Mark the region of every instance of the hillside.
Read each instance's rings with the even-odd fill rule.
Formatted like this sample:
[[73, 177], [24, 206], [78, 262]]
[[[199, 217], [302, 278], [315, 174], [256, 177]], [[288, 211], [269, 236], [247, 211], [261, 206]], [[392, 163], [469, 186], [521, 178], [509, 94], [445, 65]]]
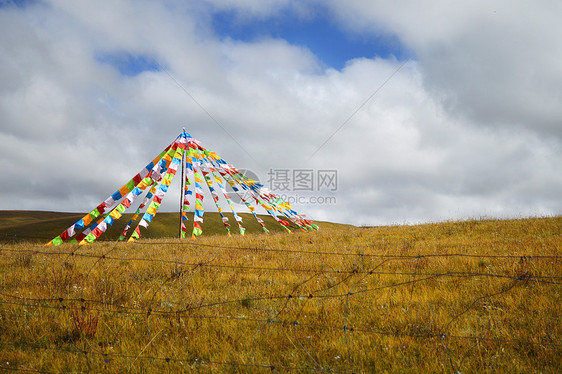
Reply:
[[[0, 370], [43, 372], [183, 372], [190, 371], [242, 373], [267, 372], [365, 372], [447, 372], [560, 373], [562, 366], [562, 325], [559, 312], [562, 301], [562, 217], [511, 220], [477, 220], [419, 225], [363, 228], [325, 225], [317, 232], [276, 233], [240, 236], [204, 235], [197, 240], [147, 239], [131, 243], [98, 242], [88, 246], [68, 244], [48, 248], [39, 243], [3, 243], [0, 259]], [[39, 215], [36, 220], [54, 218]]]
[[[0, 211], [0, 242], [25, 240], [30, 241], [47, 242], [59, 234], [85, 215], [82, 213], [72, 213], [37, 211]], [[179, 229], [179, 213], [173, 213], [161, 212], [156, 215], [150, 226], [149, 230], [143, 230], [143, 236], [147, 238], [161, 238], [166, 237], [171, 238], [178, 237]], [[226, 234], [220, 215], [217, 212], [205, 212], [203, 228], [205, 235]], [[131, 218], [133, 214], [123, 214], [123, 217], [112, 226], [108, 230], [99, 240], [105, 241], [112, 241], [116, 240], [126, 224]], [[243, 219], [243, 224], [248, 233], [261, 233], [262, 229], [252, 215], [248, 213], [239, 214]], [[284, 232], [283, 228], [269, 215], [260, 215], [270, 232]], [[238, 234], [238, 230], [232, 213], [225, 213], [225, 216], [229, 217], [232, 234]], [[318, 222], [324, 228], [344, 227], [348, 225], [337, 224], [326, 222]], [[193, 224], [193, 213], [189, 213], [188, 227]]]

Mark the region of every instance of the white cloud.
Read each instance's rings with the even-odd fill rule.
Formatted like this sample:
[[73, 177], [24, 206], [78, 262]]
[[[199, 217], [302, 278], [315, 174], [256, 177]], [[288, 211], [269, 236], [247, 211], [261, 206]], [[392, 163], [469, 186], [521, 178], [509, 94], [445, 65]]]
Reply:
[[[522, 1], [496, 8], [475, 2], [453, 7], [413, 3], [399, 10], [388, 2], [347, 2], [344, 10], [337, 1], [329, 4], [344, 27], [359, 33], [387, 32], [396, 34], [418, 57], [404, 66], [313, 158], [309, 157], [401, 65], [401, 61], [362, 58], [349, 61], [343, 70], [324, 69], [311, 51], [282, 40], [264, 39], [249, 43], [216, 38], [210, 28], [210, 9], [238, 10], [250, 17], [268, 17], [296, 3], [281, 0], [267, 9], [262, 2], [210, 1], [196, 9], [178, 1], [155, 2], [141, 1], [82, 2], [55, 0], [21, 9], [0, 8], [0, 72], [3, 83], [0, 87], [0, 159], [9, 177], [0, 189], [12, 198], [2, 201], [1, 209], [90, 210], [145, 165], [180, 132], [182, 125], [209, 148], [237, 166], [254, 170], [266, 181], [269, 168], [338, 169], [337, 204], [304, 204], [295, 206], [311, 217], [350, 223], [396, 223], [471, 217], [562, 213], [562, 180], [557, 169], [562, 164], [560, 114], [562, 72], [559, 64], [558, 33], [552, 32], [557, 9], [527, 9]], [[170, 71], [147, 72], [131, 77], [120, 75], [116, 68], [95, 58], [101, 53], [123, 52], [153, 57]], [[170, 197], [166, 209], [175, 209], [178, 200]], [[197, 104], [176, 84], [175, 79], [194, 97]], [[310, 11], [316, 2], [305, 3]], [[221, 127], [234, 136], [235, 142]]]
[[406, 45], [414, 50], [419, 62], [427, 90], [437, 96], [452, 114], [469, 118], [477, 126], [518, 126], [562, 138], [562, 128], [557, 120], [562, 114], [562, 94], [559, 88], [562, 82], [562, 50], [558, 47], [562, 41], [559, 31], [559, 19], [562, 14], [562, 3], [552, 1], [533, 3], [526, 1], [493, 1], [449, 2], [419, 1], [403, 3], [379, 1], [367, 2], [353, 0], [345, 3], [332, 1], [334, 13], [339, 15], [342, 24], [359, 32], [377, 33], [382, 30], [397, 34]]

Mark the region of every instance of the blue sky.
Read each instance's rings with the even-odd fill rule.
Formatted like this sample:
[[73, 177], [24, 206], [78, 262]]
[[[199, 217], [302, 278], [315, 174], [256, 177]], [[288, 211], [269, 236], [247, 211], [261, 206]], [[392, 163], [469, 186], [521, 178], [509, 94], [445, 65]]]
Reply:
[[123, 51], [119, 51], [115, 52], [111, 52], [99, 53], [95, 56], [97, 61], [105, 64], [109, 64], [118, 69], [122, 75], [130, 77], [135, 76], [145, 71], [160, 71], [158, 64], [152, 57], [145, 55], [136, 55]]
[[[211, 21], [212, 29], [217, 37], [222, 40], [229, 39], [251, 43], [265, 39], [282, 39], [293, 45], [307, 48], [320, 60], [324, 67], [342, 70], [348, 61], [358, 58], [372, 58], [395, 59], [401, 62], [411, 57], [413, 53], [402, 45], [397, 37], [389, 33], [376, 35], [372, 33], [358, 34], [341, 28], [332, 18], [329, 13], [318, 8], [314, 15], [303, 17], [290, 10], [286, 10], [269, 17], [258, 17], [242, 16], [236, 11], [219, 11], [212, 14]], [[111, 51], [96, 54], [96, 58], [99, 62], [113, 65], [123, 76], [135, 76], [145, 71], [159, 71], [158, 63], [152, 57], [145, 55], [134, 55], [124, 51]]]
[[220, 38], [229, 38], [246, 42], [253, 42], [265, 38], [283, 39], [291, 44], [308, 48], [314, 54], [327, 66], [340, 70], [344, 67], [347, 61], [357, 58], [373, 58], [378, 57], [386, 59], [394, 57], [400, 61], [408, 58], [411, 53], [403, 46], [395, 35], [389, 34], [376, 35], [372, 34], [359, 35], [350, 31], [343, 30], [327, 13], [319, 9], [315, 15], [307, 17], [301, 17], [289, 10], [278, 13], [274, 16], [265, 18], [253, 17], [241, 17], [236, 11], [223, 11], [215, 13], [212, 20], [213, 29]]
[[35, 1], [33, 0], [0, 0], [0, 7], [4, 7], [13, 6], [23, 7]]

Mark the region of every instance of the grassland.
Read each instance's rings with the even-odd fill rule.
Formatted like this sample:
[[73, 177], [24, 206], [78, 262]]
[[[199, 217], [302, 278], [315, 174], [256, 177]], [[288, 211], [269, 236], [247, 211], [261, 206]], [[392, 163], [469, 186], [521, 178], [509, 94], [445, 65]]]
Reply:
[[[13, 211], [0, 211], [0, 242], [16, 242], [25, 241], [46, 243], [84, 216], [84, 213], [69, 213], [38, 211]], [[149, 231], [142, 229], [142, 235], [146, 238], [171, 238], [179, 236], [179, 213], [159, 212], [151, 222]], [[206, 212], [204, 216], [204, 224], [203, 228], [205, 236], [226, 233], [221, 217], [217, 212]], [[123, 214], [123, 217], [112, 226], [99, 239], [103, 241], [115, 241], [119, 236], [127, 222], [132, 218], [133, 214]], [[243, 219], [243, 224], [248, 233], [258, 233], [262, 231], [261, 227], [250, 213], [238, 213]], [[270, 215], [260, 215], [266, 226], [272, 233], [286, 231]], [[231, 233], [239, 233], [232, 213], [223, 213], [229, 218]], [[348, 225], [337, 224], [328, 222], [320, 222], [324, 228], [347, 227]], [[189, 213], [188, 228], [193, 221], [193, 213]]]
[[32, 242], [3, 244], [0, 253], [0, 369], [54, 372], [177, 372], [194, 370], [207, 372], [462, 372], [557, 373], [562, 369], [562, 325], [560, 315], [562, 296], [562, 217], [514, 220], [477, 220], [420, 225], [364, 228], [322, 225], [319, 232], [273, 233], [241, 236], [205, 235], [198, 240], [144, 239], [134, 244], [103, 242], [88, 246], [70, 244], [47, 248]]

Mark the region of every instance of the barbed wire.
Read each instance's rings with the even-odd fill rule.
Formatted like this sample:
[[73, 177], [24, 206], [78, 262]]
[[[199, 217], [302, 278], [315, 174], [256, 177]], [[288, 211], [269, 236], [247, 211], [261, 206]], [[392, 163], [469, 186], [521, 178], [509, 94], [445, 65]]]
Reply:
[[[53, 309], [104, 312], [109, 312], [122, 314], [156, 316], [172, 316], [176, 317], [180, 316], [188, 318], [201, 319], [206, 319], [235, 320], [250, 322], [270, 323], [293, 324], [298, 321], [278, 321], [274, 318], [268, 319], [256, 319], [228, 316], [194, 315], [188, 313], [205, 308], [249, 301], [276, 300], [302, 300], [319, 299], [340, 298], [347, 297], [363, 293], [398, 287], [421, 282], [437, 278], [442, 275], [434, 276], [366, 289], [350, 292], [326, 295], [321, 295], [312, 293], [300, 294], [295, 295], [291, 293], [283, 295], [266, 296], [262, 296], [250, 298], [241, 298], [221, 301], [173, 310], [158, 310], [151, 307], [145, 308], [133, 308], [104, 301], [80, 298], [31, 298], [0, 293], [1, 296], [12, 298], [18, 300], [22, 300], [38, 302], [56, 302], [60, 305], [33, 304], [25, 302], [0, 300], [0, 304], [15, 305], [27, 307]], [[496, 293], [478, 298], [473, 302], [464, 310], [453, 318], [446, 326], [445, 331], [451, 323], [471, 308], [477, 301], [504, 293], [510, 290], [520, 282], [529, 282], [530, 278], [524, 278], [518, 279], [508, 287]], [[116, 308], [114, 309], [104, 309], [92, 307], [86, 304], [96, 304]], [[70, 303], [80, 303], [80, 306], [64, 305], [65, 302]], [[309, 324], [310, 326], [327, 327], [335, 327], [333, 326]], [[366, 331], [368, 330], [355, 329], [358, 331]]]
[[[277, 249], [273, 248], [227, 246], [189, 242], [135, 242], [133, 246], [173, 245], [182, 244], [198, 249], [207, 248], [215, 251], [199, 261], [186, 261], [134, 256], [120, 256], [113, 253], [123, 248], [118, 241], [114, 243], [101, 254], [83, 253], [88, 246], [62, 246], [60, 250], [45, 250], [44, 246], [33, 246], [25, 248], [11, 248], [9, 244], [0, 247], [0, 255], [14, 253], [44, 256], [66, 256], [65, 261], [69, 258], [82, 258], [94, 260], [85, 272], [80, 297], [29, 297], [0, 292], [0, 304], [6, 306], [49, 309], [62, 312], [113, 313], [128, 316], [145, 316], [147, 330], [145, 335], [156, 350], [157, 355], [143, 355], [144, 349], [137, 355], [103, 351], [94, 346], [79, 348], [49, 347], [26, 342], [16, 343], [0, 342], [0, 347], [13, 347], [17, 349], [42, 349], [77, 355], [93, 355], [108, 360], [117, 359], [162, 361], [170, 363], [179, 362], [200, 365], [213, 365], [251, 370], [259, 369], [275, 371], [308, 371], [344, 373], [322, 366], [297, 339], [297, 343], [306, 354], [304, 362], [310, 361], [311, 366], [283, 366], [265, 363], [250, 363], [239, 361], [225, 361], [173, 356], [161, 351], [152, 341], [150, 324], [153, 318], [177, 318], [215, 321], [221, 325], [229, 321], [237, 323], [254, 324], [258, 326], [256, 334], [265, 326], [276, 326], [291, 332], [306, 329], [343, 332], [346, 337], [359, 334], [430, 340], [442, 345], [451, 362], [451, 368], [456, 370], [462, 364], [453, 364], [447, 345], [454, 340], [469, 340], [474, 347], [479, 342], [536, 346], [557, 350], [562, 346], [560, 341], [547, 336], [542, 338], [491, 336], [489, 330], [480, 335], [449, 334], [451, 326], [468, 312], [484, 301], [511, 292], [520, 285], [532, 283], [546, 287], [555, 287], [562, 284], [562, 276], [551, 274], [535, 274], [526, 267], [512, 270], [513, 274], [461, 271], [422, 272], [417, 261], [413, 271], [386, 271], [377, 269], [391, 261], [421, 260], [428, 258], [450, 259], [454, 258], [515, 260], [528, 265], [529, 261], [559, 260], [561, 256], [523, 254], [511, 255], [481, 255], [458, 253], [429, 253], [413, 255], [402, 255]], [[489, 278], [501, 283], [493, 283], [496, 290], [463, 302], [463, 306], [444, 325], [419, 333], [408, 331], [392, 331], [353, 324], [348, 318], [344, 318], [342, 323], [321, 323], [301, 319], [304, 308], [310, 301], [332, 299], [347, 302], [354, 296], [400, 287], [410, 287], [410, 303], [414, 285], [439, 279], [454, 278], [481, 281]], [[254, 296], [212, 301], [171, 309], [154, 307], [156, 295], [171, 281], [203, 268], [216, 269], [228, 269], [234, 272], [290, 272], [307, 277], [277, 294], [259, 294]], [[94, 268], [105, 261], [128, 261], [166, 264], [175, 266], [170, 275], [163, 278], [146, 291], [153, 293], [146, 305], [133, 307], [106, 300], [84, 297], [87, 282]], [[268, 266], [253, 266], [245, 264], [214, 263], [222, 250], [235, 250], [330, 256], [358, 259], [354, 264], [330, 269], [310, 267]], [[218, 307], [260, 301], [284, 301], [272, 318], [255, 318], [238, 315], [227, 315]], [[391, 280], [386, 284], [375, 287], [356, 288], [360, 282], [370, 276], [393, 277], [411, 277], [406, 280]], [[326, 286], [307, 291], [302, 290], [308, 283], [323, 275], [337, 275], [337, 281]], [[367, 257], [382, 259], [380, 263], [368, 267], [358, 268], [356, 263]], [[0, 366], [0, 369], [25, 372], [47, 372], [28, 368], [20, 365], [17, 369]], [[303, 302], [298, 306], [292, 306], [292, 311], [285, 313], [290, 302], [296, 300]], [[337, 288], [346, 283], [346, 289]]]
[[[538, 259], [555, 260], [562, 259], [562, 256], [556, 255], [535, 255], [526, 253], [513, 255], [493, 254], [446, 253], [421, 253], [413, 255], [395, 254], [352, 253], [348, 251], [344, 252], [313, 251], [307, 250], [281, 249], [261, 247], [243, 247], [237, 246], [217, 245], [177, 239], [176, 241], [161, 242], [157, 241], [136, 241], [131, 243], [108, 240], [105, 241], [101, 240], [97, 243], [116, 243], [134, 246], [171, 245], [176, 245], [193, 246], [199, 249], [202, 247], [241, 250], [255, 252], [273, 252], [301, 254], [325, 256], [360, 257], [388, 258], [395, 259], [414, 259], [455, 257], [464, 258], [473, 258], [478, 259], [482, 258], [513, 259], [524, 259], [531, 260]], [[35, 252], [38, 250], [28, 249], [14, 249], [10, 251], [20, 251]], [[67, 252], [58, 251], [53, 251], [52, 254], [66, 254]], [[36, 248], [45, 248], [45, 245], [35, 245]], [[78, 249], [82, 249], [87, 248], [87, 246], [77, 246]], [[355, 247], [362, 249], [366, 246], [354, 246]], [[64, 243], [65, 246], [72, 245], [71, 243]]]
[[[555, 347], [562, 347], [562, 343], [557, 343], [542, 341], [531, 341], [520, 339], [509, 339], [501, 337], [488, 337], [469, 335], [447, 334], [444, 329], [443, 332], [418, 334], [412, 333], [367, 329], [344, 325], [335, 325], [300, 322], [296, 320], [284, 320], [252, 318], [235, 316], [195, 315], [184, 314], [179, 311], [166, 312], [158, 311], [153, 311], [150, 309], [140, 310], [136, 312], [114, 311], [84, 306], [76, 307], [68, 306], [51, 306], [32, 304], [0, 301], [1, 304], [15, 305], [29, 307], [69, 310], [96, 312], [116, 312], [121, 314], [138, 315], [144, 315], [166, 317], [177, 317], [180, 313], [182, 318], [191, 319], [222, 320], [273, 325], [284, 327], [316, 328], [321, 329], [337, 330], [345, 332], [353, 332], [398, 337], [405, 337], [425, 339], [436, 338], [447, 339], [445, 338], [487, 341], [515, 344], [535, 345]], [[497, 294], [499, 294], [507, 292], [503, 290]], [[0, 345], [8, 345], [5, 343], [0, 343]], [[80, 353], [88, 353], [81, 350]]]
[[[360, 258], [369, 257], [398, 260], [419, 260], [427, 258], [450, 258], [454, 257], [479, 259], [484, 258], [510, 259], [525, 260], [561, 260], [562, 256], [554, 255], [536, 255], [524, 253], [515, 255], [500, 255], [484, 254], [480, 255], [461, 253], [426, 253], [414, 255], [389, 255], [362, 253], [336, 252], [322, 252], [260, 248], [238, 247], [204, 244], [196, 244], [192, 243], [191, 245], [214, 248], [233, 249], [260, 252], [275, 252], [301, 254], [309, 254], [325, 256], [360, 257]], [[88, 254], [80, 254], [75, 251], [66, 252], [62, 251], [48, 251], [36, 249], [18, 249], [0, 248], [0, 253], [5, 252], [16, 252], [46, 255], [69, 255], [87, 257], [100, 257], [110, 259], [128, 260], [126, 258], [114, 258]], [[144, 258], [128, 258], [129, 260], [148, 261], [168, 263], [173, 263], [177, 261], [171, 260]], [[138, 244], [132, 243], [133, 246], [157, 245], [170, 244], [175, 243], [148, 243]], [[79, 246], [74, 249], [85, 249], [85, 246]], [[45, 249], [45, 246], [38, 246], [37, 248]]]
[[[16, 348], [26, 348], [40, 350], [46, 350], [77, 354], [101, 356], [107, 359], [113, 357], [118, 358], [142, 360], [152, 360], [163, 361], [168, 363], [173, 362], [184, 362], [199, 365], [216, 365], [225, 366], [248, 367], [267, 369], [273, 371], [277, 370], [298, 371], [307, 370], [339, 374], [352, 373], [354, 372], [339, 371], [323, 368], [318, 368], [307, 366], [297, 367], [299, 366], [290, 366], [267, 364], [253, 364], [234, 361], [221, 361], [198, 358], [185, 358], [158, 356], [135, 355], [96, 351], [96, 350], [75, 349], [54, 347], [47, 347], [29, 344], [15, 343], [0, 343], [0, 346], [12, 346]], [[46, 371], [18, 368], [14, 368], [0, 367], [0, 369], [8, 370], [46, 373]]]
[[[251, 247], [229, 246], [224, 246], [221, 248], [228, 249], [232, 249], [256, 252], [275, 252], [327, 256], [341, 256], [385, 258], [408, 259], [418, 259], [436, 257], [453, 257], [476, 258], [519, 258], [523, 257], [541, 259], [560, 259], [562, 256], [554, 255], [539, 255], [535, 256], [531, 255], [506, 255], [484, 254], [448, 253], [433, 253], [410, 255], [360, 253], [342, 252], [314, 251], [306, 250], [280, 249], [260, 247]], [[217, 245], [202, 243], [198, 243], [186, 241], [178, 241], [178, 244], [189, 246], [206, 247], [217, 247]], [[148, 242], [132, 242], [133, 246], [154, 245], [162, 245], [177, 244], [174, 242]], [[359, 248], [364, 248], [359, 245]], [[355, 245], [353, 246], [357, 249]]]
[[[194, 268], [203, 267], [221, 269], [232, 269], [244, 271], [251, 270], [274, 272], [284, 272], [301, 273], [321, 275], [330, 274], [373, 275], [396, 276], [402, 276], [406, 277], [413, 276], [446, 277], [456, 277], [461, 278], [465, 277], [476, 278], [480, 277], [485, 278], [491, 278], [510, 279], [515, 280], [527, 277], [532, 279], [535, 283], [544, 284], [562, 285], [562, 282], [551, 281], [548, 279], [562, 279], [562, 276], [542, 275], [530, 275], [518, 274], [514, 275], [474, 272], [451, 272], [453, 271], [438, 273], [414, 272], [396, 272], [384, 271], [362, 270], [331, 270], [309, 269], [284, 268], [262, 267], [256, 267], [240, 265], [213, 264], [197, 263], [190, 263], [178, 261], [169, 262], [165, 262], [185, 266], [190, 266]], [[130, 260], [132, 259], [112, 258], [105, 257], [104, 259], [113, 260]], [[133, 259], [136, 260], [154, 262], [161, 262], [148, 259]], [[101, 258], [98, 256], [84, 255], [83, 257]]]

